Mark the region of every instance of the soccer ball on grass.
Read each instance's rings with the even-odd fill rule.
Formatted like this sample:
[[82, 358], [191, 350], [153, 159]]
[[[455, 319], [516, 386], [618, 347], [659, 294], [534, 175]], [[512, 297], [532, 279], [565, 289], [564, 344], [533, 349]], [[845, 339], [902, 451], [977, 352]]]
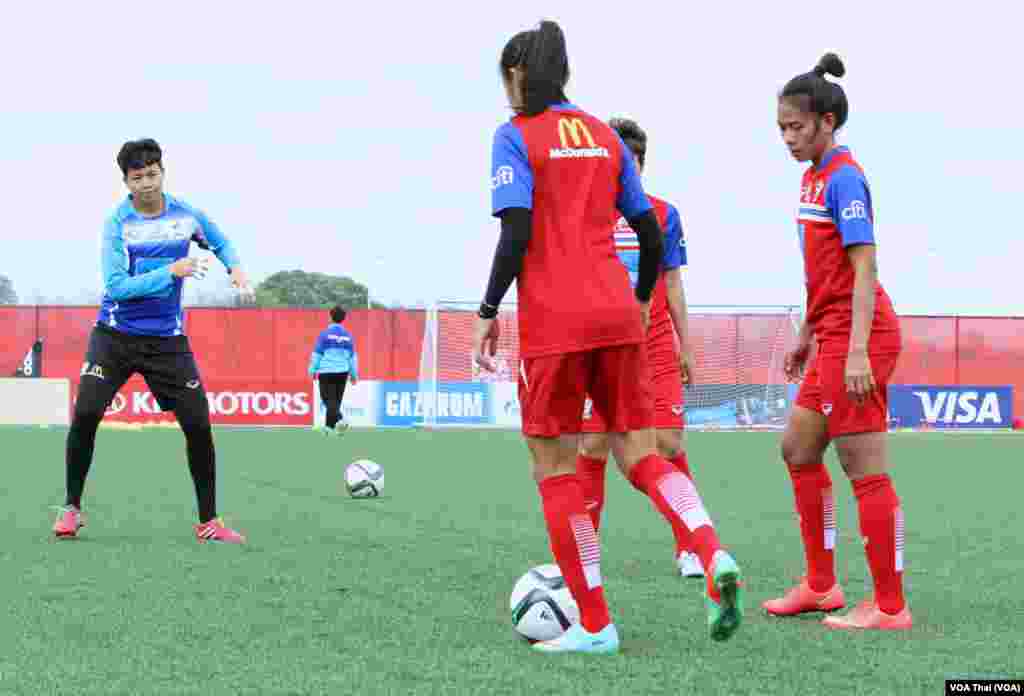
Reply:
[[384, 479], [383, 470], [379, 464], [367, 459], [361, 459], [350, 464], [345, 471], [345, 481], [347, 490], [352, 497], [359, 498], [377, 497], [382, 493]]

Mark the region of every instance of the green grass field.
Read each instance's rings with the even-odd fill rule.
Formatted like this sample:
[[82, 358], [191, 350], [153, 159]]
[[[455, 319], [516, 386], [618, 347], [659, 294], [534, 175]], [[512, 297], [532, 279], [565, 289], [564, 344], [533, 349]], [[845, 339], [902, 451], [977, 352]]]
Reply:
[[[718, 645], [707, 638], [700, 583], [675, 576], [670, 532], [660, 517], [616, 474], [610, 477], [603, 538], [605, 589], [624, 642], [622, 654], [608, 658], [535, 655], [512, 633], [507, 602], [513, 582], [531, 566], [549, 561], [543, 523], [523, 444], [515, 432], [353, 431], [340, 440], [298, 431], [218, 431], [220, 504], [223, 515], [251, 538], [247, 547], [200, 546], [192, 538], [195, 505], [180, 433], [169, 429], [134, 432], [101, 431], [84, 505], [88, 524], [78, 541], [51, 540], [52, 506], [62, 502], [64, 430], [0, 430], [4, 477], [0, 501], [3, 608], [0, 638], [0, 694], [581, 694], [941, 694], [945, 677], [964, 675], [1024, 675], [1021, 494], [1024, 484], [1020, 439], [1014, 436], [903, 434], [892, 437], [896, 484], [906, 509], [908, 597], [918, 626], [908, 635], [827, 633], [814, 619], [770, 620], [756, 608], [801, 572], [801, 554], [788, 479], [777, 456], [777, 434], [692, 433], [688, 444], [696, 479], [720, 532], [748, 574], [748, 622], [732, 641]], [[838, 570], [850, 601], [862, 599], [868, 583], [849, 485], [836, 485], [840, 540]], [[378, 500], [352, 500], [343, 495], [341, 470], [349, 460], [371, 457], [386, 467], [386, 494]]]

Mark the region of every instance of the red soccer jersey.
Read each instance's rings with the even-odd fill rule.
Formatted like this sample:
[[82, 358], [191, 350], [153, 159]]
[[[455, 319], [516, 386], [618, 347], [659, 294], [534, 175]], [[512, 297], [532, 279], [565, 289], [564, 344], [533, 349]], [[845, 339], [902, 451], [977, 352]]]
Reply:
[[[869, 188], [862, 170], [846, 147], [838, 147], [827, 154], [819, 166], [811, 166], [803, 175], [798, 222], [800, 238], [804, 259], [807, 294], [807, 322], [813, 329], [823, 354], [848, 351], [852, 325], [852, 303], [855, 275], [846, 248], [858, 244], [875, 244], [873, 227], [874, 219]], [[879, 282], [875, 289], [876, 300], [869, 349], [874, 352], [891, 352], [900, 350], [900, 335], [898, 318], [888, 295]]]
[[534, 117], [517, 116], [497, 130], [494, 141], [492, 175], [492, 203], [495, 216], [505, 209], [517, 207], [532, 209], [532, 234], [518, 281], [520, 356], [531, 358], [644, 342], [638, 304], [627, 271], [617, 256], [612, 233], [620, 214], [630, 219], [652, 208], [644, 192], [633, 159], [617, 134], [607, 124], [569, 104], [559, 104]]
[[[674, 330], [669, 309], [667, 289], [664, 273], [685, 266], [687, 262], [685, 243], [679, 214], [676, 208], [662, 199], [649, 195], [648, 197], [653, 206], [656, 216], [664, 234], [664, 251], [659, 274], [651, 299], [650, 323], [647, 335], [648, 345], [664, 343], [674, 347]], [[619, 257], [630, 273], [631, 279], [635, 284], [639, 267], [639, 246], [637, 237], [624, 218], [620, 218], [615, 229], [615, 244]]]

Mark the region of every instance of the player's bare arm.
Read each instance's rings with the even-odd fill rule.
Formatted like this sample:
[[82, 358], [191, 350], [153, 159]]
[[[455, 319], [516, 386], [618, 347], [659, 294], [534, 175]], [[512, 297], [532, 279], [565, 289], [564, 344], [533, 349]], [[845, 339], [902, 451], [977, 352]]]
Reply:
[[873, 319], [875, 312], [875, 289], [878, 281], [876, 251], [875, 245], [870, 244], [857, 244], [846, 249], [855, 274], [852, 304], [852, 321], [850, 345], [846, 365], [846, 389], [858, 402], [862, 402], [876, 387], [868, 355], [868, 347]]
[[680, 344], [680, 366], [683, 384], [693, 384], [693, 371], [695, 360], [690, 340], [688, 322], [688, 311], [682, 279], [682, 273], [680, 267], [664, 272], [668, 297], [669, 312]]

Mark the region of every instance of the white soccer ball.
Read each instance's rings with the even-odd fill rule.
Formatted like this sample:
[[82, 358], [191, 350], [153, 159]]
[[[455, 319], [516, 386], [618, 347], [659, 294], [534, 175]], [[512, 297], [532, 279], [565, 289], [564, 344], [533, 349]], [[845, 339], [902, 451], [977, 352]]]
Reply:
[[510, 607], [515, 630], [526, 639], [532, 641], [544, 641], [558, 638], [574, 623], [579, 622], [579, 609], [568, 588], [557, 565], [547, 564], [533, 567], [516, 582], [510, 598]]
[[370, 460], [362, 459], [352, 463], [345, 469], [345, 481], [348, 492], [353, 497], [359, 498], [376, 497], [382, 493], [384, 477], [382, 466]]

